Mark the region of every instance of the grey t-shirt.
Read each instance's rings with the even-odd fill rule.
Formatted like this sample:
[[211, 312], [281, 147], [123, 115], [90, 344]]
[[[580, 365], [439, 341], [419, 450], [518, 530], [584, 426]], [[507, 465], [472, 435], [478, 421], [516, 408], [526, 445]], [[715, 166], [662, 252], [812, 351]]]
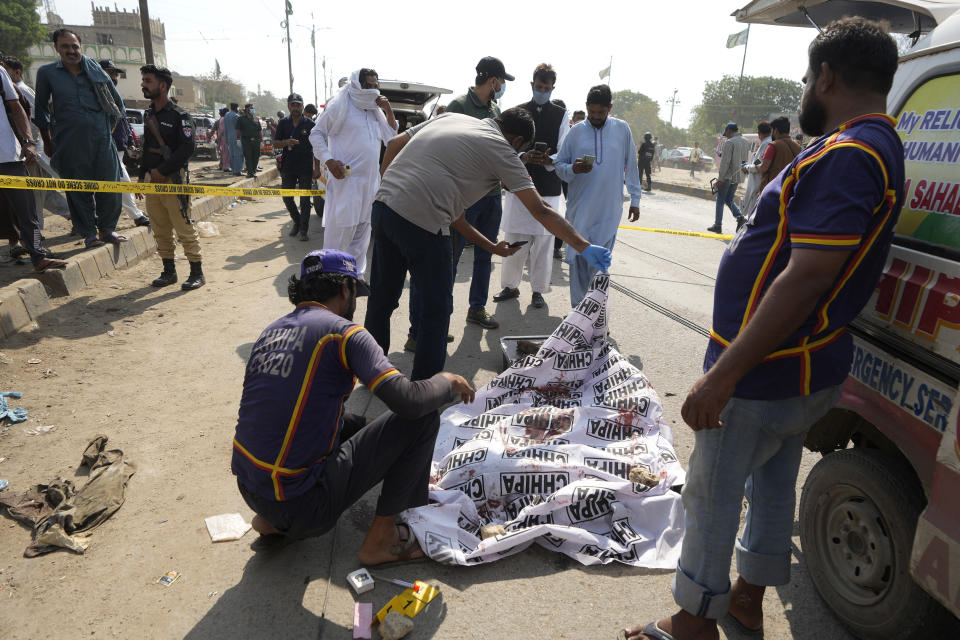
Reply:
[[535, 188], [526, 168], [492, 119], [478, 119], [455, 113], [446, 113], [406, 130], [411, 139], [388, 167], [375, 198], [388, 206], [403, 218], [431, 233], [449, 234], [449, 225], [468, 208], [501, 182], [511, 192]]

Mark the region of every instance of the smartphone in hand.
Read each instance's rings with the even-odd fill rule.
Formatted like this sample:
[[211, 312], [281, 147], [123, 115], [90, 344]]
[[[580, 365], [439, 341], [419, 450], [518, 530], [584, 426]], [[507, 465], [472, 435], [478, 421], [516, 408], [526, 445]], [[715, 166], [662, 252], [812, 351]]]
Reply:
[[534, 149], [542, 153], [546, 153], [549, 147], [546, 142], [535, 142]]
[[519, 241], [512, 243], [508, 245], [508, 248], [513, 248], [520, 247], [528, 243], [528, 241], [524, 240], [523, 241]]

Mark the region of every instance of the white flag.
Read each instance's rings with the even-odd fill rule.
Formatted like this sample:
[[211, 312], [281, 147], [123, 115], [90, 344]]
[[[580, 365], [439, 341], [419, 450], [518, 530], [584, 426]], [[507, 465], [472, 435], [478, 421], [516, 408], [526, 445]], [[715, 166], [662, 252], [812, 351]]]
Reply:
[[607, 78], [609, 78], [611, 67], [612, 66], [608, 66], [608, 67], [600, 71], [599, 74], [600, 79]]
[[738, 33], [729, 35], [727, 40], [726, 47], [729, 48], [733, 48], [738, 46], [747, 44], [748, 34], [748, 28]]

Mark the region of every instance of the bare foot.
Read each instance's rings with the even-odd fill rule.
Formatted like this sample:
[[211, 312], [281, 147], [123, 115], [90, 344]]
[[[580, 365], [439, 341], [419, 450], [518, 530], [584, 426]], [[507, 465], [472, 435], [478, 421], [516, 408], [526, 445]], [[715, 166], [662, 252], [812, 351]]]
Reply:
[[[661, 631], [671, 635], [677, 640], [719, 640], [719, 633], [715, 620], [698, 617], [681, 610], [672, 616], [656, 622]], [[629, 629], [625, 629], [625, 639], [630, 640], [656, 640], [643, 633], [643, 625]]]
[[251, 522], [253, 529], [262, 535], [278, 534], [281, 533], [260, 515], [255, 515]]
[[373, 526], [368, 534], [357, 554], [360, 563], [367, 566], [371, 566], [390, 562], [407, 561], [426, 557], [406, 524], [392, 525], [388, 528]]
[[763, 619], [762, 604], [765, 587], [753, 585], [746, 582], [742, 577], [738, 577], [731, 590], [731, 600], [728, 611], [739, 623], [748, 629], [758, 631], [763, 628]]

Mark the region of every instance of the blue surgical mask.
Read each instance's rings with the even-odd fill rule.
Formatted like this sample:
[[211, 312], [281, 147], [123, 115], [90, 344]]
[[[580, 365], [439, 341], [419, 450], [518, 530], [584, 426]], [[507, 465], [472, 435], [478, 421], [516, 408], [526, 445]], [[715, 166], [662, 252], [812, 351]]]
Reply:
[[545, 104], [549, 101], [552, 94], [552, 90], [544, 92], [533, 90], [533, 100], [536, 104], [541, 105]]
[[494, 95], [494, 99], [498, 100], [504, 95], [506, 86], [504, 81], [500, 86], [500, 88], [496, 91]]

